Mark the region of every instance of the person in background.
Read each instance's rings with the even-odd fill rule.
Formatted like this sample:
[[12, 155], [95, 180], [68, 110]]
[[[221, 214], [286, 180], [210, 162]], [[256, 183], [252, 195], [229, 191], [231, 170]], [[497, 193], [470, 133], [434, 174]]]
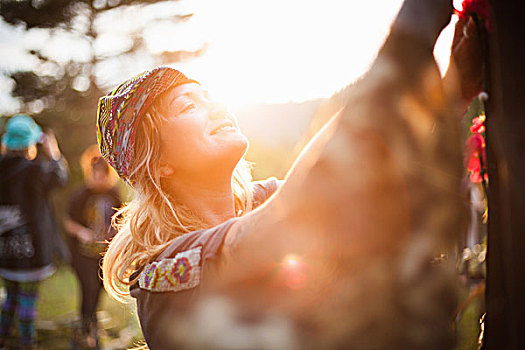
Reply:
[[85, 183], [76, 190], [71, 197], [64, 224], [66, 231], [72, 238], [70, 246], [73, 253], [72, 265], [80, 281], [81, 293], [81, 300], [82, 346], [89, 348], [98, 348], [97, 323], [96, 309], [102, 285], [99, 270], [102, 254], [105, 250], [108, 242], [114, 235], [116, 231], [111, 227], [111, 220], [117, 208], [122, 204], [115, 185], [118, 177], [101, 156], [97, 145], [92, 145], [83, 152], [80, 161]]
[[[67, 164], [60, 151], [55, 137], [51, 131], [44, 133], [29, 115], [19, 114], [9, 119], [6, 125], [6, 131], [1, 140], [2, 154], [0, 161], [0, 274], [7, 292], [0, 319], [0, 348], [4, 348], [17, 314], [21, 349], [35, 349], [37, 340], [34, 324], [39, 283], [44, 279], [52, 275], [55, 271], [54, 258], [59, 257], [68, 260], [68, 251], [59, 233], [48, 196], [51, 190], [66, 185], [68, 181], [68, 169]], [[41, 140], [44, 157], [36, 158], [38, 153], [37, 144]]]

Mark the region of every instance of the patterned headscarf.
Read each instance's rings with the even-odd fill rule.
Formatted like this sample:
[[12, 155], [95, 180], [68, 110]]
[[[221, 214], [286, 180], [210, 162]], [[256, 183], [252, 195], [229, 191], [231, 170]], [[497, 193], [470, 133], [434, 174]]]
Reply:
[[143, 115], [153, 103], [158, 96], [169, 89], [187, 83], [197, 83], [196, 81], [189, 79], [180, 72], [172, 68], [166, 67], [158, 67], [154, 69], [146, 71], [133, 78], [128, 80], [121, 84], [105, 96], [101, 97], [99, 101], [97, 117], [97, 138], [101, 153], [104, 158], [117, 172], [125, 180], [131, 184], [129, 177], [131, 173], [130, 165], [133, 157], [136, 131]]

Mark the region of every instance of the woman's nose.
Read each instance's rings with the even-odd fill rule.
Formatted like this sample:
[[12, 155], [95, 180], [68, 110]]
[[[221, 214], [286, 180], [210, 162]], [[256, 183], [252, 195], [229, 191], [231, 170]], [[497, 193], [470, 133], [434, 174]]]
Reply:
[[213, 120], [218, 119], [223, 119], [227, 118], [228, 114], [228, 109], [225, 105], [218, 103], [213, 103], [210, 107], [210, 109], [209, 118]]

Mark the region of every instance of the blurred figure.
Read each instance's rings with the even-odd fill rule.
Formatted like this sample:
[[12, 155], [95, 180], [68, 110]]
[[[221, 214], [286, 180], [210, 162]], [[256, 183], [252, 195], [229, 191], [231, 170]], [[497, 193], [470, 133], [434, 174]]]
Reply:
[[[15, 315], [18, 314], [19, 335], [22, 349], [36, 349], [36, 331], [34, 323], [39, 282], [55, 273], [53, 258], [57, 254], [63, 258], [68, 258], [67, 248], [60, 237], [48, 197], [49, 192], [56, 187], [64, 186], [68, 180], [68, 171], [67, 164], [60, 151], [55, 137], [52, 132], [42, 133], [41, 129], [29, 115], [18, 114], [11, 118], [6, 125], [6, 131], [2, 138], [2, 156], [0, 160], [0, 275], [3, 279], [7, 295], [2, 307], [0, 322], [0, 348], [6, 348], [6, 339], [10, 333]], [[37, 155], [37, 144], [41, 140], [43, 152], [47, 159], [35, 159]]]
[[80, 281], [81, 291], [82, 346], [98, 349], [97, 324], [96, 310], [102, 284], [99, 272], [100, 260], [109, 240], [113, 237], [116, 231], [111, 227], [111, 218], [121, 203], [119, 195], [115, 186], [118, 177], [101, 156], [97, 145], [92, 145], [82, 155], [80, 161], [85, 183], [75, 191], [71, 198], [68, 209], [68, 215], [64, 221], [64, 226], [67, 232], [72, 236], [71, 249], [73, 253], [72, 265]]

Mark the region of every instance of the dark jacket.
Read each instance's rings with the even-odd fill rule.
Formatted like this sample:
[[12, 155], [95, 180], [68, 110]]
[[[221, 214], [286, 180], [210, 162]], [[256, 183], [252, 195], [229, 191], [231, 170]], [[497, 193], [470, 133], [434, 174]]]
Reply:
[[26, 269], [42, 267], [51, 264], [55, 256], [67, 260], [69, 256], [67, 248], [60, 235], [48, 197], [50, 191], [54, 188], [66, 185], [68, 180], [68, 171], [66, 162], [62, 158], [57, 161], [52, 160], [32, 161], [20, 156], [14, 156], [9, 154], [0, 158], [0, 267], [10, 269]]
[[84, 243], [75, 237], [70, 236], [70, 245], [73, 263], [75, 263], [75, 258], [80, 254], [95, 259], [100, 260], [107, 247], [107, 243], [113, 238], [116, 233], [115, 229], [111, 224], [112, 218], [121, 204], [120, 197], [116, 188], [111, 188], [101, 192], [96, 191], [84, 185], [83, 185], [75, 191], [70, 198], [67, 213], [72, 220], [92, 230], [96, 234], [93, 238], [94, 242]]

